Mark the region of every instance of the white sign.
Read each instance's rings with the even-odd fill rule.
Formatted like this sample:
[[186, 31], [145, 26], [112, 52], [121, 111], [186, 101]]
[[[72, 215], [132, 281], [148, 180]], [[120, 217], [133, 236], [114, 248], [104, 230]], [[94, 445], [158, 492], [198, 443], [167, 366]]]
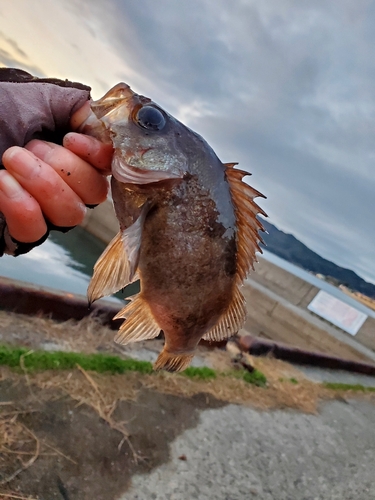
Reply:
[[367, 318], [368, 316], [364, 313], [347, 304], [324, 291], [320, 290], [308, 306], [308, 309], [350, 334], [355, 335], [359, 330]]

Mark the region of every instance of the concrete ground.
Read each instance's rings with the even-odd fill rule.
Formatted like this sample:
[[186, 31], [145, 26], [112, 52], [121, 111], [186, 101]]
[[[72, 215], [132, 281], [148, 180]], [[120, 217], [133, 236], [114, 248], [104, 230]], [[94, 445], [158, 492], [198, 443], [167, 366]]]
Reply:
[[231, 405], [221, 408], [202, 411], [199, 423], [195, 428], [187, 430], [173, 441], [170, 448], [170, 460], [147, 474], [133, 476], [130, 489], [122, 496], [120, 500], [177, 500], [204, 499], [227, 500], [258, 499], [265, 500], [371, 500], [375, 498], [375, 406], [367, 401], [346, 400], [323, 404], [317, 416], [282, 410], [263, 412], [246, 407]]
[[[357, 399], [350, 399], [345, 391], [337, 399], [321, 403], [316, 415], [285, 409], [263, 411], [247, 406], [229, 404], [202, 393], [187, 397], [160, 392], [141, 380], [133, 380], [135, 398], [119, 398], [113, 417], [117, 423], [125, 422], [133, 447], [142, 458], [137, 463], [125, 441], [121, 447], [122, 435], [108, 424], [91, 406], [79, 403], [48, 382], [32, 387], [24, 374], [10, 376], [4, 370], [0, 384], [0, 408], [7, 413], [14, 411], [21, 425], [39, 439], [42, 447], [38, 460], [7, 485], [9, 495], [0, 498], [29, 498], [41, 500], [230, 500], [375, 500], [375, 404], [364, 395]], [[87, 332], [78, 333], [74, 325], [52, 325], [51, 321], [7, 315], [2, 319], [1, 334], [7, 343], [18, 345], [22, 334], [22, 345], [34, 349], [66, 350], [107, 352], [108, 346], [112, 346], [113, 332], [96, 332], [95, 325], [89, 323]], [[312, 380], [351, 383], [375, 386], [375, 378], [341, 372], [297, 367]], [[160, 350], [156, 340], [128, 347], [128, 356], [152, 361]], [[293, 391], [298, 385], [291, 382], [294, 372], [282, 374], [288, 397], [293, 397]], [[68, 381], [85, 383], [97, 394], [80, 372], [62, 376]], [[0, 454], [0, 487], [8, 466]], [[197, 356], [195, 364], [208, 364], [209, 358]], [[27, 451], [34, 452], [33, 441]], [[102, 397], [107, 386], [103, 384]]]
[[354, 385], [358, 384], [367, 387], [375, 387], [375, 377], [358, 373], [341, 370], [335, 370], [322, 368], [311, 366], [295, 365], [307, 378], [315, 382], [327, 382], [349, 384]]
[[[195, 499], [238, 500], [246, 498], [268, 500], [375, 500], [375, 406], [367, 401], [344, 400], [322, 404], [318, 415], [307, 415], [299, 412], [278, 410], [263, 412], [245, 407], [230, 405], [223, 408], [202, 411], [198, 427], [186, 431], [173, 442], [170, 449], [170, 461], [154, 470], [151, 474], [133, 476], [131, 488], [120, 500], [182, 500]], [[309, 379], [318, 382], [335, 382], [375, 387], [375, 378], [365, 375], [298, 365], [298, 369]]]

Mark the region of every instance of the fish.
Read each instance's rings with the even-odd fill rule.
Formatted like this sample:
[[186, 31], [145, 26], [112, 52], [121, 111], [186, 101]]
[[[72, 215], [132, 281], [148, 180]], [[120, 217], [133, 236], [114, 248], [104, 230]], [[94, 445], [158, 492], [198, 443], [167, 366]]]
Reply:
[[260, 243], [264, 243], [258, 231], [265, 231], [257, 215], [267, 215], [253, 199], [265, 196], [242, 180], [249, 173], [236, 167], [238, 163], [222, 163], [205, 140], [150, 99], [135, 93], [126, 83], [119, 83], [100, 99], [91, 103], [91, 114], [78, 130], [113, 145], [111, 189], [114, 208], [119, 224], [119, 231], [95, 264], [93, 275], [88, 288], [89, 303], [114, 293], [136, 280], [140, 279], [140, 290], [113, 319], [125, 319], [115, 338], [115, 342], [122, 344], [156, 338], [163, 331], [164, 346], [154, 365], [154, 370], [180, 371], [188, 367], [201, 339], [212, 342], [225, 340], [237, 333], [243, 327], [246, 317], [246, 307], [241, 288], [256, 259], [256, 252], [262, 253]]

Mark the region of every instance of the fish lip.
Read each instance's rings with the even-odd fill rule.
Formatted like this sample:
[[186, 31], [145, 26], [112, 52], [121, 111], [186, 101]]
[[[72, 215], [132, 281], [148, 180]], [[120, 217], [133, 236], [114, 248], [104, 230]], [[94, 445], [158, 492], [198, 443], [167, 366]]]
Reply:
[[156, 170], [147, 170], [132, 166], [122, 160], [118, 166], [121, 168], [116, 168], [117, 163], [115, 159], [112, 166], [112, 175], [118, 182], [129, 184], [148, 184], [173, 179], [179, 179], [184, 177], [184, 173], [176, 173], [168, 171], [168, 172]]
[[163, 170], [146, 168], [142, 168], [142, 166], [134, 165], [135, 161], [142, 159], [144, 155], [155, 148], [153, 147], [147, 147], [140, 150], [135, 154], [131, 151], [125, 152], [116, 149], [112, 164], [112, 174], [116, 180], [123, 183], [140, 184], [146, 184], [175, 179], [183, 179], [186, 174], [185, 170], [177, 169], [171, 169]]
[[127, 84], [121, 83], [113, 88], [103, 97], [96, 101], [91, 101], [91, 108], [96, 117], [101, 120], [109, 127], [113, 121], [114, 117], [122, 115], [122, 119], [131, 120], [135, 109], [146, 105], [152, 103], [152, 100], [136, 93]]
[[91, 109], [98, 119], [101, 119], [115, 110], [122, 105], [128, 105], [137, 95], [131, 90], [130, 86], [122, 82], [111, 89], [101, 98], [95, 101], [91, 101]]

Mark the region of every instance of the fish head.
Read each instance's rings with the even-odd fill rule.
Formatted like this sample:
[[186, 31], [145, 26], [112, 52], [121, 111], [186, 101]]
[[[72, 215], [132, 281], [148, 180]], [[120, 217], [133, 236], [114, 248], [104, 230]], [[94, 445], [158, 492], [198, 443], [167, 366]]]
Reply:
[[91, 108], [96, 117], [104, 126], [106, 133], [110, 135], [115, 151], [112, 164], [112, 174], [119, 182], [135, 184], [146, 184], [169, 179], [182, 179], [188, 170], [188, 161], [185, 149], [182, 145], [181, 137], [191, 131], [150, 99], [132, 91], [126, 83], [120, 83], [111, 89], [107, 94], [97, 101], [91, 102]]

